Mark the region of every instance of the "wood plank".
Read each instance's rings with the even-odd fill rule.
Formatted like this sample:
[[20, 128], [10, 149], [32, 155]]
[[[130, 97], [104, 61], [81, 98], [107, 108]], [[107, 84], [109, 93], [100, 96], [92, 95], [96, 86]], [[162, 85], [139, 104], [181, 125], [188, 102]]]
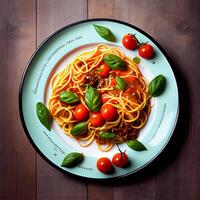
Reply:
[[[198, 134], [199, 126], [199, 115], [200, 111], [199, 100], [199, 86], [198, 82], [200, 75], [200, 71], [197, 64], [200, 62], [199, 53], [200, 28], [199, 23], [200, 14], [198, 10], [200, 1], [182, 1], [178, 0], [162, 1], [134, 1], [124, 0], [106, 1], [89, 0], [88, 17], [102, 17], [102, 12], [95, 12], [98, 10], [103, 10], [103, 16], [128, 22], [139, 27], [154, 37], [163, 47], [167, 52], [173, 61], [173, 68], [179, 83], [180, 101], [180, 119], [171, 142], [162, 154], [144, 173], [125, 179], [116, 187], [117, 183], [113, 185], [113, 199], [127, 199], [131, 198], [136, 199], [198, 199], [200, 195], [200, 186], [199, 179], [200, 175], [198, 171], [200, 165], [199, 154], [200, 135]], [[88, 195], [89, 197], [101, 192], [101, 185], [98, 189], [90, 183], [88, 191], [92, 191]], [[107, 194], [100, 194], [103, 196]]]
[[[87, 18], [87, 1], [81, 0], [77, 0], [69, 1], [61, 0], [57, 1], [53, 0], [38, 0], [37, 3], [37, 45], [50, 34], [63, 26], [81, 19]], [[38, 191], [37, 198], [38, 200], [49, 199], [53, 200], [71, 199], [83, 200], [87, 198], [87, 184], [80, 180], [70, 176], [62, 174], [62, 173], [52, 167], [48, 164], [39, 156], [37, 158], [37, 187]]]
[[18, 95], [19, 85], [22, 73], [28, 60], [35, 48], [35, 26], [36, 28], [35, 19], [35, 0], [24, 0], [12, 1], [2, 0], [0, 8], [0, 42], [1, 46], [0, 51], [0, 58], [1, 62], [0, 69], [0, 97], [1, 101], [0, 106], [1, 113], [0, 118], [0, 128], [1, 132], [0, 137], [0, 181], [0, 199], [18, 199], [22, 200], [25, 199], [36, 200], [36, 155], [35, 151], [31, 146], [26, 137], [22, 128], [18, 111]]
[[53, 0], [38, 0], [37, 3], [37, 44], [41, 43], [45, 38], [55, 31], [64, 26], [77, 21], [82, 20], [87, 18], [87, 1], [83, 0], [75, 0], [71, 1], [61, 0], [57, 1]]
[[88, 200], [109, 200], [113, 199], [113, 189], [112, 184], [111, 182], [105, 183], [101, 184], [103, 183], [99, 183], [95, 182], [97, 183], [91, 181], [91, 182], [88, 183]]
[[[199, 149], [200, 138], [198, 130], [199, 128], [199, 114], [200, 110], [199, 101], [199, 93], [200, 87], [198, 83], [200, 72], [196, 64], [200, 62], [199, 54], [200, 32], [199, 20], [200, 16], [198, 8], [200, 5], [199, 1], [192, 2], [190, 1], [168, 1], [160, 5], [161, 11], [156, 14], [155, 18], [161, 15], [163, 16], [158, 23], [165, 19], [166, 23], [163, 24], [160, 31], [156, 28], [155, 33], [163, 42], [165, 48], [169, 54], [173, 61], [177, 79], [179, 83], [180, 101], [180, 116], [179, 123], [175, 132], [174, 138], [171, 142], [167, 152], [165, 154], [168, 158], [165, 162], [167, 166], [167, 170], [162, 170], [156, 178], [156, 199], [199, 199], [200, 195], [199, 168], [200, 164], [199, 155]], [[163, 15], [162, 10], [168, 10]], [[166, 187], [169, 192], [166, 193]], [[164, 184], [162, 184], [165, 179]]]

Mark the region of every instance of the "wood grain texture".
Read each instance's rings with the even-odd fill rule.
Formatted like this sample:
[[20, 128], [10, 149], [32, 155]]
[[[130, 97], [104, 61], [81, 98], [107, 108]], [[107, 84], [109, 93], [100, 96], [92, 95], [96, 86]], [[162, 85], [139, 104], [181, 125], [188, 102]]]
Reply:
[[112, 184], [108, 183], [101, 184], [97, 183], [95, 183], [92, 181], [88, 183], [88, 200], [109, 200], [113, 199], [113, 188]]
[[37, 0], [37, 44], [41, 43], [46, 37], [60, 28], [71, 23], [75, 22], [79, 20], [87, 19], [87, 1], [85, 0], [57, 0], [59, 1], [53, 0]]
[[[79, 199], [83, 200], [87, 198], [87, 184], [73, 177], [68, 176], [63, 174], [51, 166], [47, 163], [39, 156], [37, 158], [37, 199], [40, 200], [48, 199], [49, 200], [55, 200], [60, 199], [58, 200], [74, 199], [79, 200]], [[63, 26], [76, 21], [83, 19], [87, 17], [87, 1], [77, 0], [69, 1], [61, 0], [57, 1], [53, 0], [48, 1], [42, 0], [37, 0], [37, 45], [49, 35]]]
[[28, 60], [35, 48], [35, 5], [34, 1], [26, 1], [20, 0], [17, 2], [13, 0], [9, 1], [3, 0], [0, 7], [0, 42], [1, 46], [0, 51], [0, 98], [0, 109], [1, 113], [0, 120], [0, 192], [0, 199], [11, 199], [24, 200], [28, 199], [33, 200], [36, 198], [36, 154], [34, 149], [32, 148], [25, 135], [22, 128], [18, 111], [18, 95], [19, 85], [22, 73]]

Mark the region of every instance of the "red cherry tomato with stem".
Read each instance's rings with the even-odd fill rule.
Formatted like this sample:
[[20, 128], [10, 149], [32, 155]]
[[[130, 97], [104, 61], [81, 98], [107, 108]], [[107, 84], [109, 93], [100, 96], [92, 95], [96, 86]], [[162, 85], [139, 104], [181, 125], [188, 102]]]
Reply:
[[112, 168], [112, 164], [110, 160], [111, 159], [109, 159], [105, 157], [101, 157], [103, 158], [99, 158], [97, 161], [97, 166], [98, 170], [104, 173], [109, 173], [110, 172]]
[[118, 153], [114, 155], [112, 159], [112, 162], [115, 166], [120, 167], [122, 168], [126, 166], [128, 162], [128, 157], [126, 153]]
[[98, 75], [104, 78], [108, 77], [109, 76], [110, 68], [106, 63], [103, 63], [98, 69], [97, 67], [98, 73]]
[[95, 127], [100, 127], [104, 125], [105, 121], [105, 120], [102, 115], [101, 112], [93, 112], [90, 117], [91, 124]]
[[125, 152], [126, 150], [123, 152], [121, 151], [117, 143], [117, 147], [120, 152], [115, 154], [112, 159], [112, 161], [113, 165], [114, 165], [121, 168], [125, 167], [128, 163], [129, 159], [128, 161], [128, 156]]
[[101, 109], [101, 113], [104, 119], [108, 121], [112, 121], [115, 120], [116, 116], [117, 116], [117, 112], [116, 108], [112, 105], [108, 104], [104, 104]]
[[130, 50], [134, 50], [138, 45], [138, 41], [136, 37], [135, 36], [135, 35], [129, 33], [125, 35], [124, 35], [122, 39], [122, 43], [124, 47]]
[[88, 119], [89, 111], [83, 104], [80, 104], [76, 106], [75, 109], [75, 113], [74, 111], [75, 118], [79, 121], [84, 121]]
[[148, 59], [152, 58], [154, 55], [154, 47], [153, 49], [152, 45], [145, 43], [146, 44], [141, 44], [143, 45], [139, 46], [138, 51], [139, 55], [143, 58]]

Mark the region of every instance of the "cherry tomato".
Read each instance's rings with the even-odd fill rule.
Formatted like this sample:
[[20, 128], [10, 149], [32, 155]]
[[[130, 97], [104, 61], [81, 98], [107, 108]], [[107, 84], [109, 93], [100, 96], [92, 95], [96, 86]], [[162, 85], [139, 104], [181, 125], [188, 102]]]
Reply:
[[[136, 93], [137, 89], [138, 88], [134, 88], [130, 87], [128, 88], [123, 92], [122, 96], [137, 104], [139, 103], [138, 100], [137, 91]], [[133, 117], [135, 113], [132, 113], [132, 115]]]
[[136, 78], [135, 76], [131, 75], [124, 78], [124, 80], [128, 83], [133, 83]]
[[127, 165], [128, 161], [128, 157], [126, 153], [118, 153], [114, 155], [112, 159], [112, 162], [115, 166], [123, 168], [121, 167], [123, 167]]
[[114, 86], [112, 87], [116, 86], [117, 82], [115, 81], [117, 80], [113, 78], [111, 81], [111, 86]]
[[108, 121], [112, 121], [116, 118], [117, 114], [117, 111], [115, 107], [109, 104], [104, 104], [101, 109], [101, 113], [104, 119]]
[[126, 48], [130, 50], [133, 50], [137, 47], [138, 43], [138, 42], [135, 36], [131, 34], [127, 34], [125, 35], [124, 35], [122, 39], [122, 43], [124, 46]]
[[122, 96], [133, 95], [134, 95], [135, 92], [136, 94], [137, 88], [128, 87], [123, 93]]
[[149, 44], [145, 44], [141, 45], [138, 49], [138, 52], [141, 57], [147, 59], [149, 59], [153, 57], [154, 53], [154, 48]]
[[98, 70], [98, 75], [105, 78], [109, 76], [110, 68], [106, 63], [104, 63], [98, 68], [99, 72]]
[[[106, 93], [102, 93], [101, 96], [101, 100], [103, 104], [104, 104], [110, 100], [110, 99], [107, 95]], [[112, 103], [113, 103], [117, 102], [114, 100], [109, 101]]]
[[111, 71], [117, 75], [115, 76], [123, 76], [127, 75], [127, 71], [123, 70], [113, 70]]
[[101, 96], [101, 100], [103, 104], [110, 100], [110, 98], [106, 96], [108, 95], [106, 93], [102, 93]]
[[105, 158], [107, 157], [103, 157], [97, 160], [97, 166], [98, 170], [104, 173], [106, 173], [110, 172], [112, 168], [112, 164], [110, 160], [111, 159]]
[[74, 114], [76, 119], [79, 121], [83, 121], [87, 120], [89, 114], [89, 110], [82, 104], [80, 104], [76, 106]]
[[101, 112], [95, 112], [91, 114], [90, 119], [91, 123], [94, 127], [98, 127], [103, 126], [103, 125], [105, 122], [105, 120], [102, 116]]

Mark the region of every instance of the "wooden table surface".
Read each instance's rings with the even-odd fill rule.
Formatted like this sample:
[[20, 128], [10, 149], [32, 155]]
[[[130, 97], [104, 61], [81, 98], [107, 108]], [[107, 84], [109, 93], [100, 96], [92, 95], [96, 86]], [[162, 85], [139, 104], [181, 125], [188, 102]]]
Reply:
[[[11, 200], [63, 200], [107, 200], [111, 199], [118, 200], [172, 200], [200, 200], [200, 195], [200, 80], [200, 0], [170, 0], [166, 1], [154, 0], [50, 0], [0, 0], [0, 107], [0, 200]], [[35, 151], [26, 137], [21, 124], [18, 109], [18, 93], [20, 78], [27, 62], [38, 45], [49, 35], [64, 25], [80, 20], [97, 17], [112, 18], [128, 22], [144, 30], [157, 40], [170, 56], [178, 83], [180, 95], [180, 115], [176, 129], [170, 142], [160, 157], [144, 170], [136, 175], [112, 182], [106, 182], [102, 183], [84, 180], [63, 174], [45, 162]]]

